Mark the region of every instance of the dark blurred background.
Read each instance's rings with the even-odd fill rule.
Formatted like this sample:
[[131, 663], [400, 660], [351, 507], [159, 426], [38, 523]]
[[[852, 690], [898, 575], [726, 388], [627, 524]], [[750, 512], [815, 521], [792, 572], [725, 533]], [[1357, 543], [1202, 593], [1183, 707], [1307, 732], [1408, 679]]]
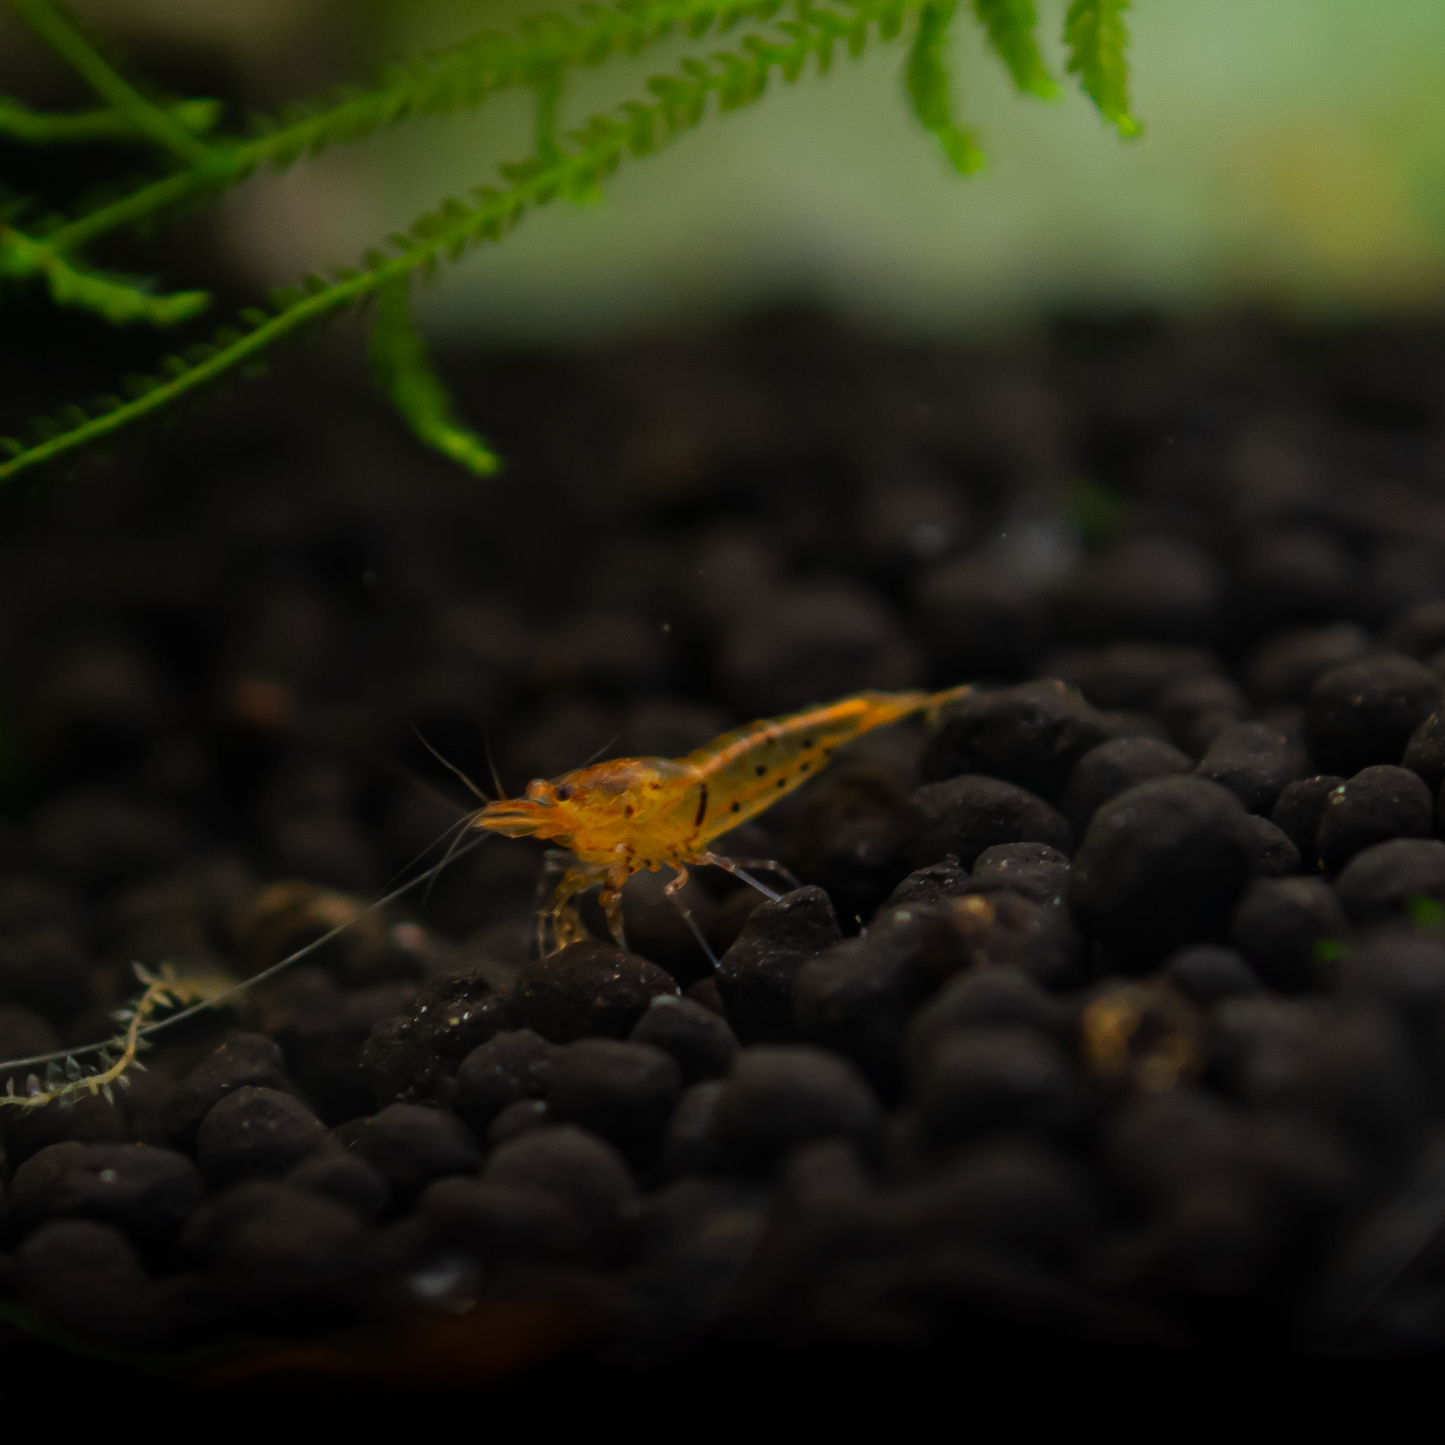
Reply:
[[[1445, 261], [1445, 11], [1431, 0], [1141, 0], [1132, 9], [1135, 108], [1148, 127], [1142, 142], [1120, 144], [1069, 80], [1057, 106], [1015, 97], [971, 17], [960, 13], [953, 50], [961, 114], [981, 131], [990, 169], [966, 182], [953, 175], [913, 120], [899, 90], [902, 45], [886, 46], [795, 86], [776, 86], [760, 105], [702, 127], [667, 154], [622, 170], [599, 207], [548, 209], [506, 241], [450, 268], [428, 291], [427, 324], [449, 339], [575, 341], [706, 322], [800, 296], [888, 331], [957, 338], [962, 330], [1025, 328], [1058, 305], [1197, 310], [1247, 302], [1307, 316], [1436, 310]], [[273, 105], [364, 74], [369, 64], [455, 41], [539, 8], [524, 0], [82, 0], [75, 6], [139, 73], [181, 89], [223, 95], [237, 107]], [[341, 264], [445, 195], [491, 180], [495, 161], [522, 157], [530, 147], [530, 100], [519, 93], [457, 118], [425, 120], [246, 185], [224, 203], [216, 245], [239, 280], [278, 285], [314, 266]], [[575, 75], [564, 105], [564, 122], [641, 92], [647, 76], [669, 68], [679, 44]], [[82, 98], [4, 11], [0, 11], [0, 84], [36, 101]], [[1039, 5], [1044, 54], [1062, 79], [1062, 0]]]

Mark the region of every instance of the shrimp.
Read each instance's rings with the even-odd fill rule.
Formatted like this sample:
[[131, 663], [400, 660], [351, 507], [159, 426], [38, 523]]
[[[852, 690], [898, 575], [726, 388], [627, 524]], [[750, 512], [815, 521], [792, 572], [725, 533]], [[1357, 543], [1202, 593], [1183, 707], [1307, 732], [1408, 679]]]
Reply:
[[[972, 690], [966, 685], [940, 692], [864, 693], [774, 719], [764, 719], [727, 733], [681, 759], [623, 758], [583, 767], [553, 780], [533, 779], [521, 798], [494, 800], [474, 814], [474, 826], [509, 836], [552, 840], [574, 857], [538, 918], [539, 952], [544, 956], [589, 937], [572, 900], [600, 883], [600, 901], [613, 939], [624, 948], [621, 888], [632, 873], [669, 867], [677, 872], [664, 891], [677, 906], [691, 866], [720, 866], [774, 899], [779, 897], [746, 870], [767, 871], [799, 885], [778, 863], [765, 859], [736, 859], [710, 851], [710, 845], [723, 834], [761, 813], [825, 768], [839, 747], [866, 732], [923, 711], [933, 715]], [[688, 911], [683, 916], [712, 958]]]

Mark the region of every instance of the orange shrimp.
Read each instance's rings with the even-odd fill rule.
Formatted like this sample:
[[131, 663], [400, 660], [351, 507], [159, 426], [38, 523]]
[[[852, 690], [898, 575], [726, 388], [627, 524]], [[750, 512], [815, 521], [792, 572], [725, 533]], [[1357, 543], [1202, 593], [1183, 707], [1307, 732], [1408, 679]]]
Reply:
[[[710, 865], [728, 870], [776, 900], [778, 896], [744, 871], [749, 868], [772, 872], [799, 886], [778, 863], [763, 859], [735, 859], [709, 851], [713, 840], [765, 810], [825, 768], [837, 748], [866, 732], [922, 711], [934, 712], [970, 692], [968, 685], [936, 693], [865, 693], [775, 719], [761, 720], [725, 734], [682, 759], [648, 758], [618, 759], [581, 768], [551, 781], [534, 779], [521, 798], [492, 801], [475, 814], [475, 826], [511, 836], [554, 840], [575, 857], [538, 918], [539, 951], [545, 955], [588, 936], [572, 900], [600, 882], [600, 901], [614, 940], [625, 948], [620, 890], [631, 873], [668, 866], [678, 871], [664, 892], [681, 909], [678, 893], [688, 880], [687, 867]], [[685, 909], [683, 915], [706, 950], [707, 946]], [[546, 925], [550, 924], [554, 947], [547, 948]]]

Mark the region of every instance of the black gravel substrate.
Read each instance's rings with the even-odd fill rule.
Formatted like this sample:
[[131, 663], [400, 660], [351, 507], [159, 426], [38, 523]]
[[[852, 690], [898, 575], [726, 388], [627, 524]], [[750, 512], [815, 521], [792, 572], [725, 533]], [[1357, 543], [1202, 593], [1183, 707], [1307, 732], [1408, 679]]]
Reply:
[[135, 991], [131, 963], [240, 978], [276, 961], [438, 856], [473, 801], [428, 747], [491, 790], [492, 765], [510, 792], [600, 756], [682, 754], [735, 724], [870, 688], [985, 684], [932, 730], [913, 722], [868, 736], [726, 849], [783, 861], [806, 885], [773, 904], [711, 869], [685, 895], [723, 962], [716, 974], [650, 874], [627, 886], [628, 954], [600, 941], [531, 956], [540, 847], [496, 838], [241, 1001], [166, 1033], [117, 1100], [0, 1111], [0, 1367], [27, 1368], [46, 1338], [217, 1386], [296, 1373], [441, 1386], [646, 1376], [785, 1378], [949, 1361], [1312, 1362], [1435, 1359], [1445, 1334], [1445, 336], [1383, 329], [1305, 336], [1256, 322], [1063, 324], [1034, 347], [968, 352], [867, 344], [806, 315], [778, 315], [711, 342], [456, 364], [457, 394], [510, 458], [504, 478], [481, 484], [416, 451], [372, 397], [313, 358], [75, 476], [25, 479], [0, 502], [0, 1059], [94, 1041]]

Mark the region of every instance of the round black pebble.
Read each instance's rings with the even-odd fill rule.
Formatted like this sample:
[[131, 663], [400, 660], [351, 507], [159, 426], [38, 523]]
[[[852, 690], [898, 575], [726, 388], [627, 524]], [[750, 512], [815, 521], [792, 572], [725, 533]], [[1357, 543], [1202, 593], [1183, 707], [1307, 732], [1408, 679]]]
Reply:
[[1127, 737], [1103, 743], [1082, 757], [1071, 774], [1061, 805], [1077, 837], [1082, 838], [1093, 815], [1103, 803], [1134, 786], [1157, 778], [1192, 773], [1195, 767], [1194, 760], [1171, 743], [1153, 737]]
[[975, 968], [1018, 967], [1049, 989], [1065, 989], [1082, 982], [1085, 952], [1081, 935], [1069, 910], [1051, 900], [1043, 905], [1009, 889], [970, 895], [947, 904], [947, 912], [961, 942], [953, 970], [966, 966]]
[[64, 1219], [44, 1224], [25, 1240], [17, 1252], [15, 1274], [22, 1303], [52, 1325], [57, 1325], [80, 1339], [131, 1351], [148, 1346], [154, 1320], [149, 1306], [154, 1289], [134, 1244], [115, 1226], [88, 1219]]
[[685, 1086], [726, 1074], [739, 1047], [737, 1038], [727, 1021], [693, 1000], [661, 995], [653, 1000], [647, 1012], [632, 1031], [630, 1041], [663, 1049], [678, 1063]]
[[448, 1178], [432, 1184], [421, 1198], [418, 1214], [433, 1245], [478, 1257], [486, 1267], [501, 1274], [520, 1265], [601, 1263], [590, 1247], [592, 1230], [572, 1202], [550, 1191], [469, 1178]]
[[660, 1164], [670, 1178], [721, 1172], [726, 1168], [726, 1151], [717, 1122], [717, 1107], [726, 1087], [722, 1080], [709, 1080], [689, 1087], [682, 1096], [665, 1130], [660, 1151]]
[[925, 750], [920, 767], [923, 778], [932, 783], [964, 774], [980, 774], [1012, 782], [1046, 799], [1058, 796], [1077, 760], [1109, 737], [1107, 721], [1077, 692], [1056, 679], [995, 690], [976, 690], [948, 709]]
[[[693, 876], [678, 895], [669, 898], [664, 891], [674, 879], [670, 872], [643, 870], [629, 878], [623, 890], [623, 912], [626, 937], [632, 950], [666, 969], [681, 984], [709, 975], [712, 966], [693, 931], [694, 926], [715, 946], [723, 926], [720, 905]], [[691, 927], [681, 911], [684, 907], [691, 916]]]
[[947, 857], [941, 862], [928, 865], [909, 874], [901, 881], [878, 911], [880, 916], [911, 904], [933, 905], [966, 893], [971, 885], [970, 872], [961, 866], [955, 858]]
[[299, 1099], [272, 1089], [245, 1085], [227, 1095], [209, 1111], [196, 1133], [196, 1160], [209, 1187], [215, 1188], [245, 1177], [281, 1177], [330, 1137], [325, 1126]]
[[794, 890], [753, 910], [734, 945], [723, 955], [716, 979], [733, 1029], [743, 1044], [786, 1041], [797, 1037], [792, 1005], [797, 974], [806, 961], [842, 939], [831, 901], [823, 889], [812, 886]]
[[1264, 984], [1239, 951], [1224, 946], [1207, 944], [1187, 947], [1168, 958], [1163, 971], [1170, 982], [1196, 1004], [1208, 1006], [1228, 998], [1241, 997], [1262, 992]]
[[1045, 675], [1059, 677], [1079, 690], [1095, 707], [1107, 710], [1150, 711], [1165, 688], [1187, 677], [1215, 674], [1222, 670], [1219, 658], [1207, 648], [1143, 642], [1119, 642], [1091, 648], [1073, 649], [1047, 659]]
[[1354, 624], [1339, 624], [1331, 627], [1288, 631], [1270, 635], [1256, 647], [1245, 661], [1243, 670], [1250, 694], [1260, 707], [1302, 702], [1318, 676], [1331, 668], [1366, 656], [1372, 648], [1368, 634]]
[[1433, 793], [1437, 793], [1445, 779], [1445, 712], [1436, 711], [1423, 721], [1411, 736], [1402, 760], [1402, 766], [1417, 773]]
[[1246, 829], [1252, 843], [1252, 871], [1256, 877], [1280, 877], [1301, 872], [1302, 862], [1300, 851], [1286, 833], [1273, 821], [1252, 813], [1246, 821]]
[[649, 1044], [605, 1039], [583, 1039], [561, 1048], [555, 1056], [547, 1109], [558, 1123], [580, 1125], [612, 1143], [639, 1169], [653, 1162], [663, 1129], [684, 1087], [680, 1067], [670, 1054]]
[[[97, 1096], [82, 1096], [68, 1108], [52, 1105], [37, 1109], [7, 1108], [0, 1110], [0, 1135], [8, 1165], [13, 1169], [47, 1146], [63, 1142], [90, 1144], [120, 1144], [129, 1137], [126, 1120], [119, 1106]], [[16, 1079], [17, 1090], [23, 1081]]]
[[674, 978], [651, 962], [600, 941], [585, 941], [571, 945], [546, 958], [528, 961], [518, 976], [512, 1000], [512, 1011], [516, 1026], [528, 1028], [557, 1045], [592, 1036], [625, 1039], [658, 994], [680, 992]]
[[495, 1148], [525, 1134], [544, 1128], [553, 1127], [555, 1122], [545, 1099], [519, 1099], [503, 1107], [495, 1116], [487, 1127], [486, 1137], [489, 1147]]
[[941, 1216], [963, 1237], [976, 1241], [992, 1254], [1016, 1251], [1033, 1256], [1055, 1257], [1075, 1253], [1097, 1227], [1100, 1213], [1094, 1184], [1088, 1171], [1046, 1139], [1024, 1135], [983, 1138], [948, 1151], [947, 1162], [938, 1173], [934, 1196]]
[[1424, 932], [1402, 921], [1368, 930], [1340, 966], [1340, 993], [1346, 997], [1371, 997], [1388, 1001], [1432, 1053], [1438, 1046], [1438, 1038], [1429, 1037], [1435, 1033], [1445, 1001], [1445, 939], [1435, 932]]
[[637, 1197], [637, 1186], [623, 1157], [615, 1148], [597, 1136], [573, 1125], [534, 1132], [497, 1148], [488, 1160], [483, 1176], [486, 1182], [513, 1188], [542, 1191], [570, 1202], [594, 1230], [609, 1236], [619, 1230], [623, 1208]]
[[1437, 839], [1399, 839], [1368, 847], [1355, 854], [1338, 876], [1335, 887], [1341, 902], [1354, 924], [1362, 926], [1408, 913], [1413, 899], [1428, 899], [1445, 904], [1445, 843]]
[[247, 1033], [234, 1036], [189, 1073], [176, 1087], [167, 1105], [166, 1126], [173, 1141], [183, 1150], [194, 1151], [197, 1131], [202, 1121], [222, 1098], [242, 1087], [253, 1086], [287, 1092], [290, 1088], [281, 1049], [273, 1040], [262, 1034]]
[[1323, 867], [1333, 873], [1342, 868], [1356, 853], [1375, 844], [1398, 838], [1428, 838], [1432, 831], [1434, 808], [1429, 789], [1416, 773], [1401, 767], [1378, 765], [1367, 767], [1328, 794], [1321, 815], [1315, 843]]
[[1029, 1129], [1054, 1127], [1066, 1122], [1079, 1106], [1081, 1085], [1058, 1044], [1040, 1031], [1025, 1027], [999, 1024], [958, 1030], [943, 1037], [932, 1048], [916, 1082], [916, 1101], [930, 1142], [939, 1147], [958, 1144], [990, 1129]]
[[1252, 849], [1245, 822], [1248, 815], [1237, 797], [1219, 785], [1200, 778], [1180, 777], [1148, 782], [1120, 795], [1098, 810], [1074, 860], [1069, 903], [1088, 934], [1114, 948], [1121, 961], [1138, 970], [1155, 966], [1168, 954], [1188, 943], [1218, 941], [1252, 871]]
[[1166, 1093], [1148, 1094], [1126, 1101], [1107, 1122], [1102, 1143], [1105, 1158], [1115, 1179], [1129, 1195], [1145, 1199], [1157, 1206], [1180, 1198], [1241, 1153], [1241, 1116], [1223, 1100], [1206, 1092], [1174, 1090]]
[[1342, 940], [1349, 933], [1349, 920], [1331, 885], [1321, 878], [1259, 879], [1251, 885], [1236, 908], [1230, 927], [1230, 940], [1266, 984], [1285, 992], [1297, 992], [1321, 985], [1324, 976], [1316, 957], [1316, 946], [1322, 942]]
[[397, 1103], [388, 1106], [373, 1117], [340, 1125], [334, 1134], [338, 1141], [372, 1165], [383, 1177], [399, 1199], [414, 1198], [431, 1180], [449, 1175], [469, 1172], [476, 1168], [480, 1155], [473, 1135], [465, 1123], [454, 1114], [425, 1106]]
[[1339, 775], [1325, 774], [1290, 782], [1281, 792], [1271, 814], [1271, 819], [1288, 837], [1299, 852], [1302, 866], [1308, 872], [1318, 871], [1320, 865], [1316, 842], [1320, 820], [1328, 797], [1347, 780]]
[[315, 1151], [286, 1174], [285, 1182], [292, 1187], [310, 1192], [344, 1205], [370, 1223], [380, 1219], [390, 1208], [391, 1195], [386, 1181], [376, 1169], [361, 1158], [340, 1148]]
[[1214, 732], [1234, 721], [1248, 717], [1251, 710], [1248, 700], [1237, 684], [1222, 676], [1203, 674], [1183, 678], [1162, 690], [1155, 704], [1155, 713], [1178, 742], [1195, 757], [1201, 756]]
[[975, 861], [968, 892], [988, 893], [1006, 890], [1016, 893], [1039, 905], [1061, 904], [1066, 900], [1071, 867], [1069, 859], [1056, 849], [1040, 843], [999, 844], [983, 851]]
[[847, 939], [805, 964], [798, 974], [794, 1005], [799, 1034], [805, 1040], [842, 1053], [859, 1065], [886, 1099], [901, 1093], [902, 1042], [915, 1007], [966, 961], [960, 939], [947, 910], [915, 904], [883, 916], [866, 937]]
[[210, 1267], [213, 1283], [234, 1298], [262, 1300], [271, 1318], [287, 1299], [319, 1292], [334, 1292], [354, 1282], [365, 1270], [364, 1240], [366, 1227], [353, 1208], [278, 1181], [247, 1179], [219, 1192], [197, 1209], [181, 1239], [182, 1258]]
[[919, 787], [912, 796], [922, 820], [909, 854], [914, 869], [954, 856], [962, 866], [971, 870], [982, 851], [999, 844], [1030, 842], [1046, 844], [1067, 855], [1073, 851], [1072, 831], [1063, 816], [1042, 799], [1010, 783], [980, 775], [967, 775]]
[[495, 1034], [512, 1027], [512, 1009], [508, 1000], [496, 993], [482, 972], [476, 971], [440, 979], [422, 990], [405, 1012], [375, 1026], [362, 1051], [361, 1060], [380, 1108], [395, 1102], [429, 1102], [445, 1108], [455, 1104], [457, 1068], [464, 1057]]
[[1251, 813], [1269, 814], [1285, 785], [1295, 780], [1297, 755], [1285, 736], [1262, 723], [1236, 722], [1222, 728], [1215, 734], [1195, 771], [1198, 776], [1220, 783], [1236, 795]]
[[[801, 816], [789, 834], [788, 856], [794, 868], [812, 884], [825, 889], [840, 917], [861, 919], [870, 916], [907, 873], [906, 851], [918, 823], [905, 786], [890, 769], [855, 764], [825, 775], [805, 796]], [[694, 949], [694, 956], [706, 967], [701, 950]]]
[[20, 1165], [10, 1183], [9, 1200], [15, 1225], [26, 1231], [50, 1219], [88, 1218], [116, 1225], [144, 1244], [157, 1244], [176, 1237], [202, 1198], [201, 1176], [188, 1158], [172, 1150], [139, 1144], [84, 1144], [69, 1142], [47, 1146]]
[[908, 1072], [916, 1079], [926, 1067], [934, 1049], [944, 1038], [958, 1031], [997, 1025], [1019, 1025], [1050, 1034], [1063, 1034], [1074, 1020], [1074, 1010], [1016, 969], [974, 969], [953, 979], [912, 1017], [905, 1044]]
[[504, 1107], [519, 1101], [545, 1097], [551, 1081], [552, 1060], [556, 1047], [529, 1028], [499, 1033], [467, 1055], [457, 1071], [457, 1109], [476, 1131], [483, 1134]]
[[717, 1102], [716, 1128], [731, 1158], [745, 1168], [767, 1167], [792, 1148], [809, 1140], [828, 1137], [867, 1138], [880, 1117], [878, 1099], [858, 1068], [840, 1055], [806, 1045], [754, 1047], [741, 1050]]
[[1305, 741], [1321, 770], [1350, 777], [1373, 764], [1398, 765], [1414, 732], [1441, 704], [1442, 679], [1419, 662], [1399, 655], [1388, 654], [1336, 666], [1320, 676], [1311, 688], [1305, 705]]

